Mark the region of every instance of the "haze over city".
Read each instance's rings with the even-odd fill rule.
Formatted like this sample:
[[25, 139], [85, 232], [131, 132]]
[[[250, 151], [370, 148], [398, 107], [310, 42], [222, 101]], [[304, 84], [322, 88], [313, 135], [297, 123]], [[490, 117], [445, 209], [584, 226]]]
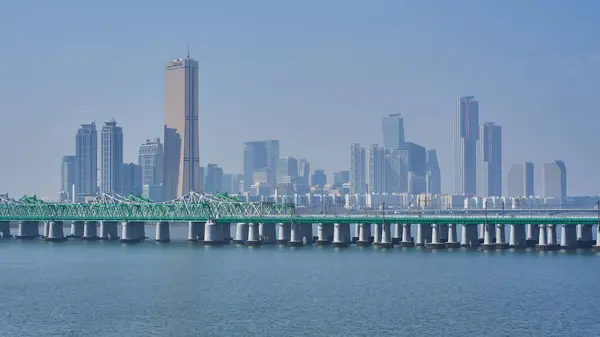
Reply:
[[80, 124], [95, 121], [100, 125], [114, 117], [123, 128], [125, 162], [136, 161], [139, 147], [147, 138], [163, 137], [163, 89], [164, 63], [185, 55], [188, 44], [199, 65], [199, 114], [200, 164], [217, 163], [228, 173], [242, 173], [243, 141], [280, 139], [280, 154], [309, 159], [312, 169], [324, 169], [331, 180], [335, 171], [348, 169], [350, 143], [382, 144], [381, 117], [390, 113], [403, 113], [406, 139], [437, 150], [442, 174], [442, 193], [453, 192], [452, 139], [457, 97], [474, 95], [479, 102], [479, 122], [494, 121], [503, 127], [503, 183], [511, 165], [528, 160], [540, 167], [544, 161], [563, 160], [567, 167], [569, 195], [599, 194], [600, 184], [593, 182], [600, 159], [596, 154], [596, 132], [600, 67], [600, 48], [593, 44], [600, 30], [596, 19], [600, 10], [598, 2], [529, 1], [477, 2], [398, 1], [326, 3], [311, 1], [295, 4], [264, 0], [259, 8], [243, 1], [164, 4], [104, 2], [100, 4], [33, 1], [5, 4], [0, 19], [0, 39], [3, 43], [0, 112], [5, 123], [1, 123], [3, 164], [0, 168], [0, 190], [13, 195], [34, 194], [55, 197], [60, 187], [60, 158], [74, 152], [75, 133]]

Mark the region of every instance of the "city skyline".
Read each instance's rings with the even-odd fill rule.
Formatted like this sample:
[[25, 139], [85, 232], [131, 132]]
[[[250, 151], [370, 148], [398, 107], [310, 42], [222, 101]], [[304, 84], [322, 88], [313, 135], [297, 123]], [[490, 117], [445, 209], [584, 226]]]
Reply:
[[[63, 17], [65, 24], [75, 17], [86, 17], [89, 23], [76, 32], [54, 32], [51, 26], [45, 33], [64, 36], [60, 46], [49, 45], [32, 25], [14, 20], [2, 21], [6, 32], [18, 29], [29, 44], [9, 50], [3, 57], [5, 64], [24, 64], [43, 49], [46, 62], [7, 69], [3, 90], [5, 96], [0, 111], [12, 120], [0, 129], [16, 146], [5, 147], [4, 157], [26, 165], [2, 167], [0, 186], [12, 195], [33, 194], [55, 196], [60, 176], [59, 157], [74, 153], [72, 135], [79, 122], [116, 118], [126, 131], [124, 162], [135, 161], [138, 143], [162, 133], [162, 64], [191, 45], [202, 64], [202, 80], [198, 82], [201, 103], [200, 148], [203, 163], [218, 163], [227, 172], [239, 172], [242, 165], [240, 144], [247, 140], [272, 138], [281, 140], [281, 153], [307, 159], [330, 173], [347, 168], [347, 145], [354, 142], [366, 145], [381, 141], [379, 116], [400, 111], [406, 125], [406, 138], [438, 152], [444, 193], [452, 190], [452, 168], [451, 126], [456, 98], [466, 94], [478, 97], [482, 116], [503, 126], [504, 139], [503, 178], [511, 164], [531, 160], [541, 171], [541, 163], [561, 158], [568, 165], [569, 194], [595, 194], [599, 188], [584, 179], [593, 175], [598, 159], [580, 154], [593, 151], [594, 89], [598, 76], [598, 48], [582, 42], [594, 37], [598, 27], [591, 19], [590, 5], [566, 6], [536, 2], [533, 16], [515, 18], [510, 6], [477, 4], [467, 7], [439, 4], [445, 15], [426, 10], [423, 4], [388, 4], [400, 14], [392, 19], [389, 7], [349, 5], [347, 15], [334, 22], [322, 20], [306, 8], [297, 8], [292, 17], [285, 16], [289, 26], [267, 30], [260, 22], [268, 22], [273, 12], [251, 14], [266, 20], [235, 25], [241, 12], [233, 10], [219, 20], [179, 20], [169, 23], [169, 29], [120, 31], [119, 35], [97, 29], [105, 19], [119, 14], [107, 10], [100, 18], [87, 17], [76, 8], [43, 5], [44, 11]], [[448, 21], [457, 11], [482, 23], [469, 45], [458, 49], [467, 25]], [[377, 25], [362, 21], [359, 36], [348, 39], [348, 32], [340, 26], [360, 19], [359, 13], [381, 16]], [[322, 36], [310, 30], [281, 42], [278, 36], [290, 34], [310, 17], [316, 23], [312, 29], [331, 32]], [[162, 41], [167, 31], [178, 28], [184, 31], [216, 31], [220, 34], [191, 34]], [[126, 22], [142, 28], [149, 17], [114, 17], [116, 27]], [[37, 164], [29, 164], [31, 153], [48, 168], [42, 175]], [[392, 38], [412, 47], [403, 49], [385, 42]], [[66, 57], [64, 48], [70, 50], [77, 45], [77, 57]], [[48, 18], [34, 15], [31, 22], [44, 25]], [[44, 148], [30, 134], [22, 131], [33, 127]], [[246, 44], [250, 36], [262, 37], [259, 44]], [[200, 16], [210, 18], [216, 8], [207, 8]], [[577, 29], [564, 24], [577, 18]], [[22, 6], [12, 5], [15, 14], [23, 10]], [[502, 29], [510, 16], [511, 29]], [[150, 11], [170, 13], [167, 7]], [[344, 132], [331, 132], [339, 124]], [[150, 39], [158, 42], [150, 45], [141, 42]], [[323, 13], [333, 12], [333, 8], [325, 6]], [[75, 69], [86, 69], [85, 77]], [[99, 51], [98, 45], [111, 46]], [[113, 62], [114, 55], [119, 55], [119, 62]], [[536, 195], [542, 192], [536, 183]], [[271, 10], [282, 10], [281, 4]]]

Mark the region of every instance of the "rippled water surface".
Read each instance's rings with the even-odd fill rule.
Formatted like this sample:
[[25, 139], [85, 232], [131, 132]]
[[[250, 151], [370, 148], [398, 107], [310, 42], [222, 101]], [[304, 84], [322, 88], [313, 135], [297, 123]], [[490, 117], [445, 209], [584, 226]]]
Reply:
[[[594, 336], [599, 331], [600, 257], [597, 253], [526, 252], [432, 251], [417, 249], [396, 249], [310, 247], [294, 248], [273, 246], [253, 248], [238, 246], [208, 247], [175, 241], [169, 244], [144, 243], [135, 245], [114, 243], [70, 241], [65, 243], [25, 242], [6, 240], [0, 242], [0, 336], [385, 336]], [[173, 238], [185, 238], [186, 228], [174, 228]]]

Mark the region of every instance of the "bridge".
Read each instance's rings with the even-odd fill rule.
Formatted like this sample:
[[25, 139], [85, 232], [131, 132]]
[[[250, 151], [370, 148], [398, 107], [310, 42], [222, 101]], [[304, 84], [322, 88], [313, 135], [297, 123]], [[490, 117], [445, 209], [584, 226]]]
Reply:
[[[259, 245], [278, 242], [297, 246], [312, 243], [343, 247], [354, 243], [358, 245], [375, 245], [383, 248], [421, 246], [436, 248], [480, 247], [487, 249], [517, 248], [531, 246], [543, 250], [599, 247], [600, 243], [592, 239], [593, 226], [600, 230], [598, 214], [588, 215], [583, 213], [596, 210], [578, 210], [577, 215], [569, 215], [561, 210], [553, 210], [547, 214], [525, 214], [518, 212], [479, 212], [468, 213], [464, 212], [433, 214], [428, 213], [390, 214], [383, 212], [379, 214], [299, 214], [294, 204], [281, 204], [266, 202], [245, 202], [226, 194], [205, 194], [192, 192], [178, 199], [165, 202], [156, 202], [137, 196], [122, 196], [115, 194], [102, 194], [86, 202], [70, 204], [44, 202], [34, 196], [25, 196], [19, 199], [12, 198], [7, 195], [0, 195], [0, 234], [4, 237], [10, 237], [10, 223], [17, 222], [19, 227], [17, 238], [28, 239], [39, 237], [39, 224], [43, 223], [43, 238], [48, 241], [66, 241], [63, 231], [64, 222], [72, 222], [70, 237], [91, 240], [120, 240], [124, 242], [138, 242], [145, 239], [144, 229], [146, 223], [156, 223], [156, 240], [160, 242], [170, 241], [169, 223], [188, 223], [189, 229], [188, 239], [206, 244], [221, 244], [232, 241], [249, 245]], [[230, 236], [230, 224], [236, 224], [236, 238]], [[557, 241], [556, 230], [561, 227], [561, 243]], [[350, 235], [350, 225], [355, 225], [354, 236]], [[417, 232], [416, 238], [412, 237], [411, 231], [414, 226]], [[312, 236], [315, 223], [317, 227], [317, 237]], [[508, 241], [505, 234], [506, 226], [509, 226]], [[460, 241], [457, 230], [460, 226], [461, 232]], [[121, 224], [121, 237], [118, 229]]]

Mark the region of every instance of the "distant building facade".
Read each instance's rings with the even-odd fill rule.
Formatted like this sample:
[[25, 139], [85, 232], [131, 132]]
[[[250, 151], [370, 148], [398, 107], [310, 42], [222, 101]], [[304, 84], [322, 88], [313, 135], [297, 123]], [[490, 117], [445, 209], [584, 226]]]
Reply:
[[514, 165], [509, 169], [508, 176], [508, 186], [507, 196], [512, 197], [530, 197], [534, 196], [534, 164], [530, 162], [525, 162]]
[[95, 123], [93, 122], [90, 124], [82, 124], [77, 133], [76, 138], [76, 175], [75, 180], [76, 202], [83, 202], [86, 197], [97, 195], [98, 191], [98, 154], [97, 131]]

